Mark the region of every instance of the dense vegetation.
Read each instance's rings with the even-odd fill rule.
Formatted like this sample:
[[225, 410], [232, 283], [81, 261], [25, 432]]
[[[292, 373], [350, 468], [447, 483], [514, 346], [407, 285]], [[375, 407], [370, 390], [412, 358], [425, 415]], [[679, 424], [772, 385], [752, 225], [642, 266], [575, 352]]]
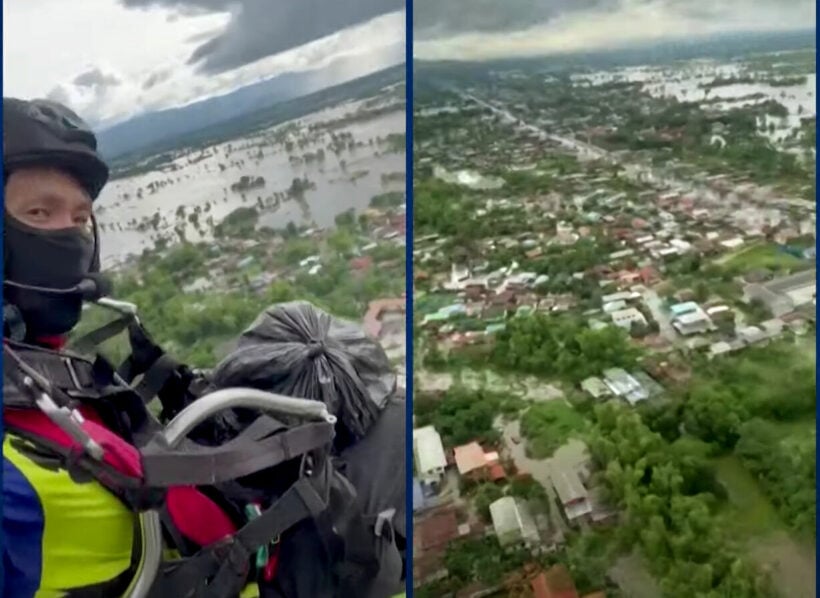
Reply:
[[672, 598], [689, 598], [693, 596], [747, 598], [771, 595], [765, 582], [741, 556], [731, 537], [723, 529], [715, 511], [717, 501], [714, 491], [714, 479], [707, 462], [700, 454], [674, 450], [660, 435], [650, 430], [642, 421], [640, 416], [623, 406], [611, 402], [596, 409], [595, 427], [589, 436], [591, 453], [603, 469], [603, 479], [609, 491], [610, 498], [624, 513], [619, 529], [621, 541], [628, 545], [638, 544], [649, 562], [652, 572], [659, 580], [665, 596]]
[[493, 426], [494, 419], [500, 411], [518, 408], [518, 402], [513, 399], [506, 398], [501, 395], [482, 390], [473, 391], [458, 387], [452, 387], [443, 398], [435, 397], [417, 396], [414, 406], [417, 427], [428, 425], [434, 425], [441, 435], [444, 443], [448, 446], [456, 446], [475, 440], [487, 443], [495, 443], [500, 436]]
[[[360, 276], [351, 276], [349, 261], [362, 225], [357, 219], [341, 217], [339, 226], [323, 244], [301, 236], [296, 230], [264, 234], [279, 236], [279, 244], [273, 253], [267, 254], [264, 244], [238, 254], [253, 261], [244, 268], [227, 269], [223, 283], [228, 288], [182, 293], [180, 289], [196, 279], [213, 279], [212, 260], [224, 259], [220, 247], [234, 247], [230, 244], [222, 245], [182, 243], [167, 251], [147, 251], [135, 268], [120, 275], [115, 281], [116, 298], [138, 304], [142, 321], [159, 342], [178, 358], [199, 367], [213, 366], [227, 341], [237, 336], [264, 309], [271, 304], [295, 300], [309, 301], [335, 315], [357, 321], [361, 320], [369, 302], [380, 297], [399, 296], [404, 290], [404, 249], [391, 244], [380, 244], [373, 252], [374, 259], [390, 261], [392, 265], [369, 269]], [[257, 213], [252, 208], [242, 208], [225, 221], [225, 236], [243, 235]], [[111, 314], [97, 307], [85, 312], [78, 334], [111, 319]], [[312, 255], [322, 255], [322, 268], [313, 275], [298, 267], [299, 261]], [[278, 272], [276, 279], [260, 289], [251, 285], [251, 278], [266, 272]], [[124, 357], [126, 348], [123, 338], [107, 346], [116, 360]]]
[[497, 339], [492, 354], [492, 361], [498, 368], [534, 374], [545, 377], [562, 379], [577, 383], [591, 376], [600, 375], [603, 369], [615, 367], [630, 368], [636, 365], [640, 352], [630, 341], [623, 329], [612, 326], [591, 330], [585, 323], [570, 317], [560, 317], [537, 313], [529, 316], [513, 318], [508, 321], [505, 329], [497, 334]]

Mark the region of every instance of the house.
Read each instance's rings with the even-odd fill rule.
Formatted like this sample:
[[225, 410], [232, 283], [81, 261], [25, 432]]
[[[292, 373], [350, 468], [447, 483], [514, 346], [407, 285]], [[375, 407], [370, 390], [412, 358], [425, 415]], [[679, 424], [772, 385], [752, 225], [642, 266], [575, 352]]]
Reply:
[[755, 326], [747, 326], [737, 330], [737, 334], [738, 338], [748, 345], [756, 344], [768, 340], [769, 337], [763, 329]]
[[614, 301], [603, 304], [602, 309], [604, 313], [610, 314], [627, 308], [627, 303], [623, 299], [618, 301]]
[[649, 394], [635, 378], [623, 369], [619, 368], [611, 368], [604, 371], [604, 382], [610, 389], [615, 396], [622, 397], [626, 399], [629, 403], [633, 405], [638, 402], [649, 398]]
[[413, 478], [413, 512], [423, 511], [427, 507], [425, 494], [420, 480]]
[[706, 313], [699, 309], [694, 312], [686, 313], [673, 319], [672, 324], [675, 329], [682, 335], [687, 336], [695, 334], [704, 333], [714, 329], [714, 324]]
[[351, 259], [349, 265], [352, 270], [360, 272], [367, 271], [372, 267], [373, 263], [373, 258], [368, 255], [366, 256], [362, 256]]
[[595, 399], [599, 399], [603, 397], [610, 396], [612, 394], [608, 386], [598, 377], [590, 377], [581, 382], [581, 389], [586, 392]]
[[816, 269], [812, 268], [792, 275], [778, 278], [763, 284], [754, 283], [745, 286], [743, 291], [744, 299], [747, 303], [756, 300], [764, 303], [774, 317], [779, 317], [793, 311], [800, 306], [811, 304], [816, 300]]
[[575, 586], [574, 581], [566, 567], [562, 564], [556, 564], [548, 570], [537, 575], [531, 582], [532, 592], [534, 598], [580, 598]]
[[650, 285], [654, 284], [660, 280], [660, 277], [658, 273], [653, 267], [649, 266], [643, 266], [639, 271], [641, 282], [646, 285]]
[[459, 528], [457, 513], [455, 507], [450, 507], [438, 510], [430, 515], [416, 521], [414, 528], [414, 537], [418, 538], [417, 543], [421, 551], [431, 551], [439, 548], [443, 548], [461, 535]]
[[785, 323], [781, 319], [776, 318], [768, 320], [761, 323], [760, 326], [769, 337], [774, 337], [778, 336], [782, 334]]
[[458, 471], [460, 475], [478, 481], [503, 479], [505, 476], [499, 462], [499, 456], [497, 452], [491, 452], [485, 453], [482, 447], [476, 442], [473, 442], [454, 448], [454, 460]]
[[416, 469], [421, 481], [434, 484], [440, 482], [447, 466], [447, 461], [440, 435], [433, 426], [427, 426], [413, 431], [413, 447]]
[[710, 345], [709, 350], [709, 358], [713, 358], [722, 355], [732, 352], [734, 350], [733, 346], [728, 342], [724, 341], [720, 341]]
[[621, 301], [627, 302], [633, 300], [640, 299], [641, 295], [639, 293], [631, 291], [624, 291], [605, 295], [601, 299], [603, 304], [611, 303]]
[[645, 326], [649, 324], [643, 314], [637, 308], [628, 308], [612, 312], [611, 317], [614, 324], [629, 331], [635, 324]]
[[554, 462], [550, 474], [550, 479], [562, 506], [567, 521], [571, 524], [586, 518], [591, 514], [592, 510], [588, 492], [584, 486], [577, 472], [564, 464]]
[[698, 311], [700, 309], [698, 304], [693, 301], [686, 301], [670, 306], [670, 311], [674, 317], [678, 317], [686, 314]]
[[384, 327], [382, 319], [384, 315], [394, 313], [404, 313], [406, 308], [406, 301], [404, 297], [399, 298], [373, 300], [368, 306], [368, 310], [365, 315], [363, 324], [366, 332], [374, 339], [380, 339]]
[[541, 543], [541, 538], [533, 516], [526, 501], [513, 496], [506, 496], [497, 500], [490, 505], [490, 513], [494, 529], [500, 545], [505, 548], [522, 545], [530, 549], [536, 549]]

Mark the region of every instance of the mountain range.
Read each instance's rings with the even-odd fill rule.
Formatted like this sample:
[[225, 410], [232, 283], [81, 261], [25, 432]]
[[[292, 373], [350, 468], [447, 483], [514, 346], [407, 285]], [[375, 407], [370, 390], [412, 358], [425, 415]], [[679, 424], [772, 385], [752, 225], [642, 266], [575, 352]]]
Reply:
[[99, 131], [98, 140], [100, 152], [109, 160], [120, 159], [125, 156], [142, 155], [184, 145], [184, 141], [193, 136], [198, 138], [210, 129], [224, 125], [283, 103], [328, 89], [354, 87], [353, 82], [404, 81], [404, 65], [394, 66], [360, 78], [345, 80], [344, 74], [351, 71], [348, 62], [356, 57], [346, 57], [335, 61], [323, 68], [310, 71], [284, 73], [240, 88], [225, 94], [212, 97], [183, 106], [138, 115], [130, 119]]

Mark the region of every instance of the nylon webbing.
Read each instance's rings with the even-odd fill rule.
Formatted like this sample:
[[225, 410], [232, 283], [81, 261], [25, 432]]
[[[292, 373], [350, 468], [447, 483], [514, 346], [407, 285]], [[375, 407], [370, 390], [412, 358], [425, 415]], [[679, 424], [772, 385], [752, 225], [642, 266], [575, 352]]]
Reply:
[[169, 596], [190, 597], [232, 598], [240, 592], [250, 571], [250, 556], [260, 547], [270, 542], [301, 521], [309, 517], [316, 517], [326, 509], [326, 503], [318, 494], [308, 478], [301, 478], [274, 503], [258, 517], [252, 520], [231, 537], [220, 543], [204, 548], [194, 556], [175, 563], [162, 574], [152, 589], [152, 596], [157, 598]]
[[147, 486], [162, 487], [185, 485], [209, 485], [237, 479], [279, 464], [292, 458], [329, 445], [334, 437], [334, 425], [324, 422], [316, 422], [302, 425], [262, 439], [255, 439], [242, 436], [219, 447], [203, 447], [188, 445], [187, 449], [173, 450], [154, 442], [142, 449], [144, 474]]
[[133, 320], [133, 316], [129, 315], [114, 320], [102, 326], [87, 333], [71, 343], [72, 349], [79, 353], [86, 353], [91, 351], [100, 345], [121, 332], [126, 329]]

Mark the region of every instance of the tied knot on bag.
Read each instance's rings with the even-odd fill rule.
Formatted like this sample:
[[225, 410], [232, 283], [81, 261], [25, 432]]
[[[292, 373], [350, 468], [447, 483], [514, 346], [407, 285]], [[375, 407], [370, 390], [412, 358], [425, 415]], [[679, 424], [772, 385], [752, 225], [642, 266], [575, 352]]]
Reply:
[[307, 345], [307, 354], [308, 358], [313, 359], [321, 355], [325, 354], [326, 348], [325, 342], [321, 340], [311, 339]]

